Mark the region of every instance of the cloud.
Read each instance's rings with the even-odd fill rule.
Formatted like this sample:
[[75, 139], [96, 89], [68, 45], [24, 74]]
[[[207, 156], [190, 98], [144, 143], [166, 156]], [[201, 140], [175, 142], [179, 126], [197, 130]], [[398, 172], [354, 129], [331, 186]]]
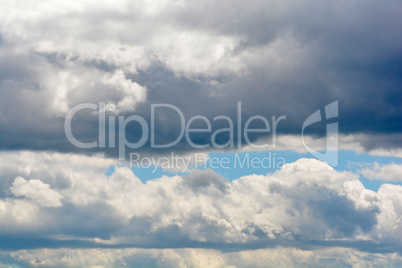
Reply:
[[360, 171], [363, 176], [369, 179], [379, 180], [384, 181], [402, 181], [402, 165], [399, 165], [394, 163], [382, 165], [375, 163], [372, 166], [367, 168]]
[[[377, 193], [364, 188], [357, 174], [337, 171], [325, 163], [312, 159], [302, 159], [285, 165], [273, 174], [245, 176], [231, 182], [210, 170], [195, 170], [188, 176], [163, 177], [143, 183], [128, 167], [118, 165], [117, 161], [99, 156], [92, 157], [59, 153], [1, 152], [1, 158], [6, 160], [0, 166], [3, 194], [1, 200], [3, 216], [0, 221], [2, 235], [7, 237], [8, 232], [21, 230], [21, 236], [13, 236], [14, 241], [24, 241], [34, 247], [42, 247], [45, 237], [50, 245], [80, 245], [84, 247], [170, 247], [174, 246], [216, 248], [237, 248], [248, 249], [264, 247], [268, 245], [317, 245], [354, 247], [364, 251], [369, 247], [372, 252], [393, 252], [402, 242], [392, 234], [398, 231], [401, 212], [398, 203], [400, 185], [383, 185]], [[19, 224], [10, 225], [10, 222], [29, 222], [31, 229]], [[106, 176], [105, 172], [111, 165], [116, 168], [110, 176]], [[20, 206], [22, 215], [13, 214]], [[15, 196], [26, 197], [22, 201]]]
[[[249, 267], [311, 267], [329, 267], [350, 266], [355, 267], [378, 266], [399, 267], [402, 263], [402, 257], [397, 254], [383, 254], [367, 253], [355, 250], [335, 247], [328, 249], [302, 250], [295, 248], [288, 248], [279, 247], [271, 249], [252, 250], [233, 252], [221, 252], [217, 250], [184, 248], [180, 249], [144, 249], [138, 248], [116, 249], [43, 249], [11, 252], [2, 252], [1, 256], [5, 267], [9, 264], [14, 263], [22, 266], [49, 267], [75, 267], [79, 266], [92, 267], [205, 267], [211, 268], [216, 267], [234, 268]], [[4, 261], [7, 257], [8, 261]]]
[[[149, 104], [168, 103], [178, 106], [187, 117], [199, 114], [211, 119], [218, 115], [228, 115], [235, 123], [237, 102], [242, 101], [244, 118], [259, 114], [266, 117], [286, 115], [287, 119], [278, 130], [282, 134], [298, 135], [303, 121], [313, 112], [336, 100], [340, 103], [340, 131], [346, 135], [357, 135], [367, 132], [384, 137], [364, 143], [364, 149], [381, 151], [400, 147], [400, 87], [401, 81], [399, 64], [401, 56], [399, 46], [401, 39], [397, 33], [401, 25], [398, 12], [401, 3], [391, 0], [385, 5], [376, 1], [367, 1], [363, 4], [342, 1], [335, 4], [308, 2], [302, 5], [296, 1], [282, 1], [250, 2], [234, 1], [230, 3], [165, 1], [156, 5], [152, 2], [130, 3], [122, 1], [115, 5], [107, 1], [89, 2], [53, 3], [42, 1], [39, 6], [30, 1], [22, 6], [18, 3], [4, 3], [0, 16], [2, 23], [0, 54], [0, 127], [5, 130], [0, 137], [0, 147], [11, 149], [47, 149], [73, 152], [77, 149], [67, 142], [63, 129], [64, 116], [69, 109], [78, 103], [106, 101], [116, 105], [116, 114], [138, 114], [150, 122]], [[88, 114], [75, 118], [75, 134], [84, 141], [97, 139], [97, 118]], [[174, 140], [179, 122], [169, 116], [157, 119], [158, 126], [156, 137], [163, 141]], [[323, 136], [326, 129], [317, 125], [309, 129], [313, 134]], [[139, 137], [140, 131], [130, 128], [126, 132], [134, 141]], [[192, 150], [184, 142], [175, 149]], [[116, 155], [113, 149], [101, 150], [110, 155]], [[200, 143], [207, 137], [197, 137]]]
[[27, 229], [31, 231], [35, 230], [37, 225], [41, 225], [40, 221], [42, 220], [37, 216], [40, 210], [38, 206], [32, 202], [28, 202], [27, 200], [3, 199], [0, 202], [0, 214], [2, 219], [0, 225], [6, 230], [11, 234], [24, 232]]
[[381, 205], [383, 208], [380, 213], [378, 219], [379, 224], [376, 228], [379, 230], [378, 235], [379, 238], [386, 238], [392, 241], [398, 240], [398, 233], [402, 231], [402, 224], [401, 226], [402, 218], [402, 186], [398, 185], [382, 184], [378, 191], [378, 195], [382, 204]]
[[29, 199], [33, 201], [41, 206], [48, 207], [58, 207], [62, 206], [61, 200], [63, 197], [58, 192], [51, 189], [49, 184], [43, 183], [42, 181], [33, 179], [28, 181], [21, 177], [16, 177], [10, 190], [16, 197], [24, 197]]
[[[364, 153], [377, 156], [385, 156], [402, 157], [402, 150], [399, 148], [392, 147], [392, 144], [397, 143], [401, 137], [399, 134], [393, 135], [378, 135], [356, 134], [344, 135], [342, 134], [338, 136], [339, 150], [347, 150]], [[303, 153], [307, 152], [304, 146], [301, 135], [278, 135], [274, 136], [261, 138], [252, 143], [259, 145], [267, 143], [268, 147], [260, 150], [267, 150], [267, 148], [278, 150], [292, 150], [299, 153]], [[314, 135], [303, 135], [304, 141], [307, 146], [312, 146], [318, 151], [325, 150], [327, 137], [318, 137]], [[247, 145], [242, 148], [243, 151], [254, 151], [259, 150], [248, 145]], [[384, 141], [388, 138], [388, 142]]]

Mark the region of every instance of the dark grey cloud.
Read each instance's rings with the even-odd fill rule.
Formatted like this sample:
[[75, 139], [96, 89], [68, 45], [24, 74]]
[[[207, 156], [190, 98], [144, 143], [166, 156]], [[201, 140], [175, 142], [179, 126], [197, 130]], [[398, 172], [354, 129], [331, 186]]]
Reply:
[[[62, 21], [47, 15], [32, 23], [16, 19], [8, 32], [1, 32], [1, 70], [0, 146], [4, 149], [30, 149], [72, 151], [78, 150], [66, 140], [62, 126], [65, 118], [57, 110], [58, 93], [69, 107], [82, 102], [112, 101], [124, 97], [98, 81], [120, 69], [125, 70], [126, 79], [147, 88], [147, 100], [136, 104], [136, 110], [125, 114], [137, 114], [149, 121], [150, 104], [169, 103], [181, 109], [187, 117], [202, 115], [210, 119], [218, 115], [226, 115], [235, 120], [237, 102], [242, 101], [244, 118], [259, 114], [266, 117], [287, 115], [277, 132], [285, 134], [300, 134], [302, 122], [313, 112], [339, 99], [339, 120], [341, 134], [352, 134], [368, 132], [374, 135], [393, 135], [401, 133], [401, 87], [402, 71], [400, 66], [402, 38], [399, 33], [402, 23], [399, 15], [400, 3], [396, 1], [381, 3], [375, 1], [355, 2], [341, 1], [336, 3], [262, 2], [245, 3], [240, 1], [220, 2], [204, 1], [157, 9], [154, 16], [145, 9], [141, 11], [136, 5], [128, 5], [123, 12], [100, 8], [81, 14], [69, 11], [62, 15]], [[157, 139], [162, 142], [176, 138], [179, 121], [170, 116], [158, 119]], [[76, 120], [76, 135], [82, 139], [92, 140], [98, 136], [96, 118], [84, 117]], [[55, 86], [62, 81], [48, 82], [64, 73], [68, 73], [66, 87], [74, 88], [63, 93]], [[138, 129], [131, 127], [126, 131], [133, 141], [141, 135]], [[102, 42], [111, 46], [103, 48], [107, 56], [96, 54], [97, 44]], [[310, 128], [312, 134], [323, 135], [326, 128], [317, 125]], [[212, 54], [220, 44], [224, 47], [223, 56], [216, 57]], [[208, 135], [193, 137], [200, 144], [210, 139]], [[380, 143], [363, 145], [368, 148], [388, 146]], [[184, 139], [174, 150], [187, 149]], [[25, 30], [18, 35], [12, 32], [17, 26]], [[122, 28], [111, 28], [112, 23], [120, 23]], [[391, 141], [392, 145], [399, 147], [400, 143], [397, 139]], [[217, 123], [214, 128], [219, 129], [223, 124]], [[77, 40], [75, 46], [69, 40]], [[221, 136], [222, 144], [227, 137]], [[131, 63], [135, 69], [127, 68]], [[79, 21], [79, 27], [73, 26]], [[114, 154], [112, 149], [107, 154]]]

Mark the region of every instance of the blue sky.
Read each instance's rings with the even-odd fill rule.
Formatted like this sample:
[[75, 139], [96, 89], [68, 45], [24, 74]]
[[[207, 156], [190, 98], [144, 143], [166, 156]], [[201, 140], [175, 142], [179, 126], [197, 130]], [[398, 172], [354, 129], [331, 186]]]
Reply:
[[[201, 165], [202, 169], [211, 168], [217, 173], [222, 175], [230, 181], [240, 178], [240, 177], [254, 174], [261, 175], [265, 175], [268, 173], [273, 173], [282, 166], [278, 164], [283, 162], [282, 158], [287, 163], [291, 163], [301, 158], [315, 158], [308, 153], [299, 153], [288, 150], [286, 151], [264, 151], [254, 152], [232, 153], [210, 153], [209, 157], [219, 159], [224, 158], [228, 158], [231, 163], [235, 162], [235, 155], [238, 154], [240, 161], [244, 161], [245, 155], [248, 154], [250, 159], [254, 157], [261, 159], [265, 157], [272, 160], [271, 165], [267, 161], [265, 166], [272, 165], [272, 168], [259, 167], [254, 169], [251, 165], [242, 167], [237, 165], [236, 169], [232, 163], [223, 167], [218, 164], [212, 164]], [[372, 165], [375, 162], [381, 165], [394, 163], [398, 164], [402, 164], [402, 158], [390, 156], [378, 156], [365, 153], [359, 153], [355, 151], [339, 150], [339, 164], [335, 168], [336, 170], [357, 173], [362, 169]], [[131, 168], [135, 174], [144, 182], [148, 180], [159, 178], [164, 175], [169, 176], [173, 176], [177, 174], [182, 175], [188, 175], [190, 172], [179, 172], [167, 171], [154, 166], [148, 167], [134, 167]], [[360, 179], [366, 188], [375, 191], [384, 183], [389, 183], [401, 186], [401, 182], [383, 181], [365, 178], [362, 174]], [[110, 167], [105, 174], [109, 176], [113, 173], [114, 167]]]

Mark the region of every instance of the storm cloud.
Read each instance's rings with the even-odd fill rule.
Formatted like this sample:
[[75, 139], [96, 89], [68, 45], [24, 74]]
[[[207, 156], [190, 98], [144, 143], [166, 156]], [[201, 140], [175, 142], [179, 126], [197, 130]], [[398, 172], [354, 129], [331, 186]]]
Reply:
[[[212, 120], [213, 116], [228, 115], [236, 125], [237, 101], [242, 103], [244, 119], [259, 114], [267, 118], [286, 116], [277, 131], [282, 134], [300, 134], [303, 121], [315, 111], [334, 101], [339, 101], [339, 129], [345, 135], [367, 133], [389, 137], [377, 144], [362, 144], [366, 149], [400, 147], [401, 117], [401, 82], [402, 38], [399, 31], [402, 26], [399, 12], [402, 8], [399, 1], [332, 2], [262, 1], [245, 2], [239, 1], [201, 1], [191, 2], [179, 1], [154, 3], [146, 2], [105, 2], [61, 3], [8, 2], [3, 4], [1, 17], [0, 76], [0, 104], [1, 147], [9, 149], [38, 149], [72, 151], [77, 149], [68, 142], [62, 127], [67, 111], [78, 104], [88, 102], [98, 104], [100, 100], [117, 105], [115, 113], [127, 116], [133, 114], [140, 115], [150, 122], [150, 104], [168, 103], [179, 108], [187, 118], [200, 114]], [[73, 127], [79, 140], [88, 141], [97, 139], [97, 115], [86, 114], [74, 118]], [[162, 143], [176, 139], [180, 120], [174, 117], [157, 118], [156, 138]], [[138, 140], [142, 132], [131, 125], [125, 134], [132, 140]], [[311, 126], [309, 134], [321, 136], [325, 133], [325, 127]], [[207, 136], [193, 136], [196, 142], [202, 143], [211, 137]], [[179, 150], [188, 145], [184, 140], [175, 150]], [[214, 129], [223, 128], [223, 122], [213, 125]], [[225, 137], [220, 135], [221, 142], [225, 143]], [[142, 148], [147, 151], [148, 143]], [[107, 154], [115, 154], [111, 149]]]

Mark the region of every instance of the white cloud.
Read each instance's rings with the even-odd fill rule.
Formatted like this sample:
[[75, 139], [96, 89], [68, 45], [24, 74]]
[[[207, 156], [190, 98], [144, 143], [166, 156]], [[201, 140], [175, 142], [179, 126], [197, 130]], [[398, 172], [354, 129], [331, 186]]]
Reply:
[[[45, 225], [36, 224], [45, 233], [47, 224], [54, 234], [77, 239], [74, 229], [81, 228], [98, 231], [86, 238], [95, 243], [121, 245], [129, 244], [133, 241], [152, 243], [173, 232], [177, 240], [170, 243], [182, 243], [183, 239], [208, 243], [239, 243], [245, 246], [256, 241], [313, 241], [370, 241], [374, 243], [392, 243], [400, 245], [401, 241], [391, 236], [398, 229], [401, 212], [398, 206], [399, 186], [391, 185], [384, 186], [376, 193], [364, 188], [357, 174], [337, 171], [325, 163], [312, 159], [303, 159], [284, 165], [282, 169], [272, 174], [246, 176], [230, 182], [211, 170], [194, 170], [190, 176], [163, 177], [142, 183], [129, 168], [119, 165], [117, 161], [97, 156], [90, 157], [70, 154], [22, 152], [2, 152], [0, 168], [2, 189], [10, 189], [14, 195], [27, 197], [23, 202], [31, 202], [37, 216], [49, 219]], [[16, 201], [12, 195], [6, 195], [2, 202], [6, 205]], [[110, 176], [103, 174], [111, 166], [115, 166], [115, 172]], [[396, 192], [392, 195], [384, 194], [386, 190]], [[54, 210], [47, 210], [44, 206], [55, 206]], [[13, 180], [17, 176], [26, 177]], [[29, 221], [36, 221], [36, 216]]]
[[61, 199], [62, 201], [63, 196], [55, 190], [51, 189], [49, 184], [43, 183], [42, 181], [34, 179], [28, 181], [21, 177], [16, 177], [10, 190], [15, 196], [19, 197], [23, 197], [27, 198], [44, 207], [58, 207], [62, 206]]
[[136, 83], [129, 80], [125, 78], [123, 71], [117, 71], [115, 74], [109, 77], [105, 77], [102, 81], [103, 84], [108, 85], [112, 87], [116, 87], [118, 91], [123, 92], [122, 99], [117, 102], [116, 107], [115, 113], [120, 114], [118, 113], [123, 113], [130, 112], [134, 111], [137, 103], [146, 101], [146, 88], [142, 87]]
[[40, 220], [38, 216], [40, 209], [37, 205], [27, 201], [28, 200], [1, 199], [0, 202], [0, 225], [3, 231], [10, 233], [16, 232], [18, 233], [27, 229], [31, 230], [35, 230]]
[[147, 1], [140, 3], [127, 3], [121, 0], [119, 4], [112, 4], [104, 1], [100, 3], [96, 2], [76, 3], [71, 4], [44, 2], [32, 8], [32, 3], [22, 6], [17, 3], [5, 4], [1, 14], [2, 21], [8, 24], [7, 29], [3, 29], [4, 37], [7, 42], [13, 45], [12, 50], [17, 53], [40, 53], [50, 55], [56, 54], [61, 61], [63, 55], [67, 64], [81, 63], [96, 62], [105, 62], [120, 69], [125, 72], [135, 73], [148, 67], [152, 62], [159, 61], [165, 64], [178, 74], [191, 75], [216, 75], [222, 72], [229, 72], [238, 71], [242, 64], [232, 54], [239, 40], [237, 37], [224, 35], [202, 30], [187, 30], [175, 24], [168, 16], [181, 9], [180, 5], [168, 4], [169, 8], [163, 9], [151, 2]]
[[393, 163], [389, 164], [380, 165], [380, 164], [375, 162], [373, 165], [360, 171], [363, 176], [369, 179], [379, 180], [384, 181], [402, 181], [402, 165]]
[[384, 239], [388, 239], [392, 241], [398, 241], [400, 244], [400, 234], [402, 231], [402, 186], [398, 185], [384, 184], [379, 188], [377, 195], [381, 203], [381, 210], [378, 216], [377, 234], [379, 238]]

